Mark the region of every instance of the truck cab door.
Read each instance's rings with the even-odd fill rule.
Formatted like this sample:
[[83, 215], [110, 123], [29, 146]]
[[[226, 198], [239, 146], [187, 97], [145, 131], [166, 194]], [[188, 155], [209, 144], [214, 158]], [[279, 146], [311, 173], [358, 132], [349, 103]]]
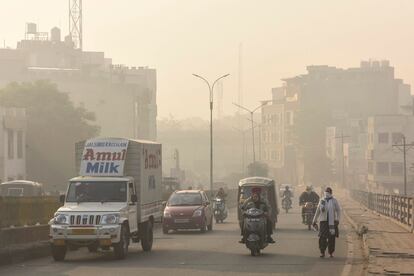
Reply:
[[130, 182], [128, 184], [128, 219], [131, 233], [132, 232], [134, 232], [138, 230], [137, 213], [137, 204], [138, 204], [137, 200], [137, 196], [134, 183]]

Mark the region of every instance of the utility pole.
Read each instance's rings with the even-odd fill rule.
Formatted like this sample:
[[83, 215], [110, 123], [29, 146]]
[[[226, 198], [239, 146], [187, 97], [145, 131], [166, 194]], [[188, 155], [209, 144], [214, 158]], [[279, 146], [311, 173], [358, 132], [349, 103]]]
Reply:
[[414, 145], [413, 143], [407, 144], [406, 143], [406, 138], [404, 134], [402, 137], [402, 144], [392, 144], [393, 148], [398, 148], [403, 154], [403, 164], [404, 182], [404, 195], [407, 196], [407, 178], [406, 161], [406, 157], [407, 153]]
[[345, 172], [345, 162], [344, 145], [344, 140], [345, 138], [349, 138], [351, 136], [344, 136], [343, 131], [341, 131], [341, 135], [340, 136], [336, 136], [335, 139], [341, 139], [341, 143], [342, 157], [342, 184], [344, 188], [346, 187]]

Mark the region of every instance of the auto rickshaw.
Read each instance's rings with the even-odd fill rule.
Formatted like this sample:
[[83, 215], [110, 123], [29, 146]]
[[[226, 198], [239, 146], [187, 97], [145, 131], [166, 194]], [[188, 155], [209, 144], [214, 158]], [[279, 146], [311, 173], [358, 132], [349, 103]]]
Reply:
[[274, 230], [277, 222], [277, 217], [279, 212], [277, 192], [275, 186], [275, 181], [271, 179], [263, 177], [248, 177], [240, 180], [238, 190], [238, 217], [240, 229], [242, 228], [243, 220], [243, 213], [241, 207], [245, 201], [251, 196], [253, 188], [261, 188], [261, 199], [267, 203], [270, 208], [269, 213], [270, 219], [273, 224], [273, 228]]
[[21, 180], [12, 180], [14, 181], [5, 182], [0, 184], [0, 196], [7, 197], [31, 197], [42, 196], [44, 195], [43, 186], [41, 183], [31, 181]]

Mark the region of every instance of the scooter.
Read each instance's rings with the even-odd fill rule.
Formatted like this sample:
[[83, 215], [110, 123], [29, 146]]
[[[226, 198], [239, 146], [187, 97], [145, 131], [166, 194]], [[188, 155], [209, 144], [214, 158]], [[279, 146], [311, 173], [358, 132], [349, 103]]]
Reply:
[[268, 246], [266, 231], [266, 219], [262, 210], [255, 208], [251, 208], [244, 212], [244, 231], [246, 238], [245, 245], [250, 251], [252, 256], [259, 256], [261, 250]]
[[223, 223], [223, 221], [227, 218], [228, 214], [228, 211], [225, 204], [224, 200], [221, 198], [215, 198], [213, 202], [214, 202], [213, 210], [216, 223]]
[[305, 222], [306, 223], [304, 224], [308, 226], [308, 230], [311, 230], [313, 219], [316, 211], [316, 207], [314, 203], [310, 202], [306, 202], [304, 205]]

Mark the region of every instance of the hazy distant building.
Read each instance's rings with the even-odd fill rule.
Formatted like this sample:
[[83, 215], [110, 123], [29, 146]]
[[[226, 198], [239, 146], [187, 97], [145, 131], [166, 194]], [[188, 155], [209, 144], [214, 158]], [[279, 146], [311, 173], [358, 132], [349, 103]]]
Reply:
[[77, 105], [83, 105], [87, 110], [95, 113], [98, 124], [101, 128], [101, 135], [110, 136], [120, 136], [156, 140], [156, 119], [157, 115], [156, 94], [156, 70], [145, 67], [128, 67], [120, 65], [113, 65], [111, 59], [105, 57], [103, 52], [82, 51], [76, 48], [68, 35], [62, 42], [60, 35], [60, 30], [56, 27], [51, 30], [50, 40], [47, 33], [26, 34], [25, 39], [19, 42], [16, 49], [0, 49], [0, 87], [10, 82], [15, 81], [19, 82], [46, 79], [57, 84], [59, 90], [67, 93], [72, 101]]
[[[378, 115], [368, 118], [368, 143], [367, 147], [368, 177], [368, 187], [375, 191], [381, 190], [382, 191], [403, 193], [403, 158], [402, 147], [399, 149], [392, 146], [402, 144], [402, 139], [404, 135], [407, 143], [414, 143], [414, 117], [403, 115]], [[413, 154], [409, 151], [407, 155], [407, 171], [408, 193], [414, 192], [412, 185], [414, 178], [414, 173], [412, 169], [414, 162]]]
[[25, 109], [17, 108], [4, 108], [0, 107], [0, 146], [0, 182], [15, 180], [21, 180], [26, 178], [26, 118]]
[[[331, 156], [338, 165], [338, 145], [343, 146], [337, 141], [327, 145], [326, 127], [333, 127], [335, 137], [341, 134], [348, 135], [346, 132], [356, 128], [351, 126], [353, 121], [366, 121], [368, 117], [380, 114], [398, 114], [409, 115], [413, 114], [413, 98], [410, 91], [410, 86], [394, 76], [394, 68], [390, 66], [388, 61], [362, 61], [360, 67], [344, 69], [328, 66], [307, 66], [307, 74], [284, 79], [284, 103], [278, 108], [283, 110], [285, 126], [283, 127], [284, 137], [283, 171], [289, 171], [297, 173], [297, 183], [310, 183], [308, 170], [317, 168], [317, 157], [320, 152], [326, 152], [325, 146], [331, 147]], [[297, 130], [297, 119], [299, 115], [305, 118], [321, 111], [325, 111], [323, 120], [326, 125], [322, 128], [319, 141], [314, 144], [302, 145]], [[356, 153], [350, 142], [349, 155], [353, 150], [355, 155], [346, 158], [360, 158], [361, 152]], [[267, 107], [263, 112], [270, 112], [271, 107]], [[277, 150], [278, 146], [274, 145], [270, 151]], [[326, 179], [319, 179], [319, 181], [326, 181]]]

